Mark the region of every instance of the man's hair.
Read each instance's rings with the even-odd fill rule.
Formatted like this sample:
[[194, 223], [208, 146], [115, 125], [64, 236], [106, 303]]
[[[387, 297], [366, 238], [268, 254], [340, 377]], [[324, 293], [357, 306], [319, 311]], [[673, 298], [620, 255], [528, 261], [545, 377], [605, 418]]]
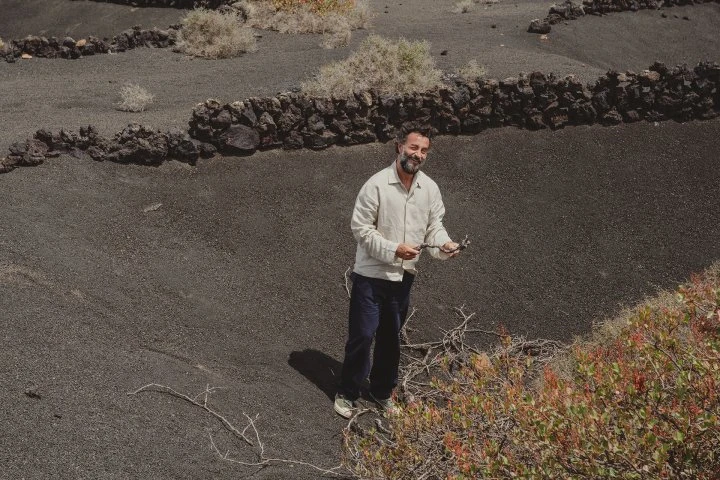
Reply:
[[395, 139], [396, 145], [400, 145], [404, 144], [407, 140], [407, 138], [410, 134], [415, 133], [426, 137], [432, 141], [432, 135], [433, 131], [432, 127], [426, 126], [422, 126], [415, 123], [404, 123], [398, 131]]

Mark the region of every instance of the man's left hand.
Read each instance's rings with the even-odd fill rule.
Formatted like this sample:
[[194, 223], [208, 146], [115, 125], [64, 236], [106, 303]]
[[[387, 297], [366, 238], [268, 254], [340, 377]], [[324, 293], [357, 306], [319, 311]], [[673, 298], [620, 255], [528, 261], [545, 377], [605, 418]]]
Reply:
[[442, 246], [441, 251], [442, 251], [448, 254], [450, 258], [457, 256], [460, 252], [460, 250], [458, 250], [459, 244], [455, 242], [450, 241], [448, 242], [447, 242]]

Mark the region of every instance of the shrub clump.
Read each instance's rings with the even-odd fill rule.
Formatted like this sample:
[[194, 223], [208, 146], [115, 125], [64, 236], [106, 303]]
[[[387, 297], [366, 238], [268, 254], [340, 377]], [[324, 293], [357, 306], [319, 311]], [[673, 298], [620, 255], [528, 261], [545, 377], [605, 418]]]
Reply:
[[[563, 353], [560, 363], [572, 367], [565, 374], [548, 364], [540, 369], [540, 381], [533, 381], [533, 358], [512, 348], [513, 340], [506, 335], [494, 355], [472, 355], [458, 371], [445, 370], [454, 380], [433, 380], [427, 394], [404, 407], [403, 412], [391, 418], [390, 436], [377, 429], [361, 434], [347, 429], [345, 443], [349, 467], [360, 476], [375, 478], [410, 479], [426, 474], [433, 478], [553, 478], [560, 479], [597, 478], [650, 479], [673, 478], [717, 480], [720, 467], [720, 264], [678, 289], [671, 301], [652, 301], [636, 309], [622, 324], [604, 329], [605, 341], [581, 340]], [[615, 330], [612, 341], [606, 335]]]
[[357, 2], [354, 0], [270, 0], [274, 7], [278, 10], [292, 11], [306, 8], [314, 13], [322, 15], [334, 12], [345, 13], [350, 11], [355, 7]]
[[324, 35], [322, 46], [329, 48], [347, 45], [354, 30], [368, 27], [371, 15], [366, 1], [344, 0], [316, 0], [312, 1], [294, 0], [268, 0], [254, 1], [244, 0], [231, 5], [245, 20], [247, 25], [257, 28], [276, 31], [289, 34], [319, 33]]
[[256, 51], [256, 42], [252, 29], [245, 27], [236, 12], [228, 11], [222, 12], [200, 8], [191, 11], [182, 19], [182, 27], [179, 34], [176, 50], [192, 56], [216, 59], [236, 57], [244, 53]]
[[302, 84], [302, 90], [311, 95], [341, 98], [349, 98], [355, 91], [373, 89], [381, 93], [400, 94], [428, 90], [441, 84], [441, 72], [435, 68], [435, 64], [429, 50], [429, 43], [425, 41], [412, 42], [401, 38], [397, 41], [392, 41], [376, 35], [370, 35], [362, 42], [357, 51], [345, 60], [333, 63], [322, 67], [316, 79]]
[[475, 3], [473, 0], [461, 0], [454, 5], [453, 10], [452, 8], [453, 13], [468, 13], [474, 9]]
[[0, 39], [0, 51], [3, 50], [5, 45], [1, 37]]
[[473, 81], [471, 80], [476, 80], [485, 76], [487, 72], [485, 68], [481, 65], [475, 59], [471, 59], [468, 63], [458, 69], [457, 74], [463, 79]]
[[120, 101], [117, 105], [118, 110], [130, 112], [140, 112], [145, 111], [148, 106], [153, 102], [154, 96], [141, 86], [129, 83], [123, 86], [120, 91]]

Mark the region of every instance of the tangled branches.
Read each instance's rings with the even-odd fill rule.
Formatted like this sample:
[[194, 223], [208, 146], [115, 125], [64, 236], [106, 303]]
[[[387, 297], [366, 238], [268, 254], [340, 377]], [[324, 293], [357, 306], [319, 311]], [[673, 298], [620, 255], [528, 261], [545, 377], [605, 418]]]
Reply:
[[402, 353], [404, 361], [399, 382], [399, 393], [408, 404], [419, 399], [435, 398], [439, 392], [430, 384], [433, 377], [452, 381], [453, 374], [469, 364], [472, 354], [482, 358], [482, 362], [489, 362], [491, 357], [468, 343], [467, 336], [474, 334], [490, 335], [502, 340], [502, 345], [491, 355], [512, 357], [529, 356], [534, 358], [534, 364], [539, 368], [545, 365], [563, 346], [560, 342], [540, 339], [528, 340], [521, 337], [511, 337], [506, 333], [474, 328], [470, 328], [469, 323], [476, 313], [467, 313], [464, 306], [454, 309], [462, 322], [449, 330], [441, 330], [444, 336], [438, 341], [422, 343], [410, 343], [405, 332], [414, 310], [408, 318], [402, 332], [404, 343], [403, 348], [407, 351]]
[[[378, 419], [369, 427], [361, 428], [359, 419], [352, 419], [345, 432], [345, 465], [356, 475], [363, 478], [380, 478], [425, 479], [450, 477], [449, 473], [471, 473], [463, 470], [462, 464], [465, 453], [459, 450], [452, 454], [454, 446], [471, 447], [477, 442], [493, 442], [499, 453], [508, 441], [510, 431], [515, 425], [512, 415], [499, 405], [509, 384], [528, 382], [565, 346], [558, 342], [547, 340], [529, 340], [504, 333], [475, 328], [470, 324], [475, 315], [461, 307], [454, 310], [460, 318], [460, 323], [451, 329], [442, 331], [442, 337], [435, 342], [413, 343], [407, 339], [407, 326], [415, 311], [410, 314], [403, 330], [403, 350], [398, 392], [398, 398], [405, 407], [399, 414], [388, 418], [389, 425], [385, 425]], [[470, 339], [480, 334], [495, 337], [501, 341], [488, 355], [471, 344]], [[518, 369], [518, 365], [526, 365], [531, 357], [533, 367]], [[458, 461], [459, 468], [448, 467]], [[412, 472], [410, 477], [400, 472]]]

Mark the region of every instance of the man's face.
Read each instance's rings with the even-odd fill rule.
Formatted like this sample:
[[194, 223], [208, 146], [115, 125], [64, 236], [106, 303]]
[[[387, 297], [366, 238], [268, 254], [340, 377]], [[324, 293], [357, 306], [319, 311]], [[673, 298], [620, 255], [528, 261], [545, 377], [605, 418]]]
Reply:
[[405, 143], [399, 145], [399, 153], [398, 157], [402, 170], [409, 174], [415, 174], [420, 168], [427, 158], [427, 155], [430, 148], [430, 139], [418, 133], [412, 133], [407, 136]]

